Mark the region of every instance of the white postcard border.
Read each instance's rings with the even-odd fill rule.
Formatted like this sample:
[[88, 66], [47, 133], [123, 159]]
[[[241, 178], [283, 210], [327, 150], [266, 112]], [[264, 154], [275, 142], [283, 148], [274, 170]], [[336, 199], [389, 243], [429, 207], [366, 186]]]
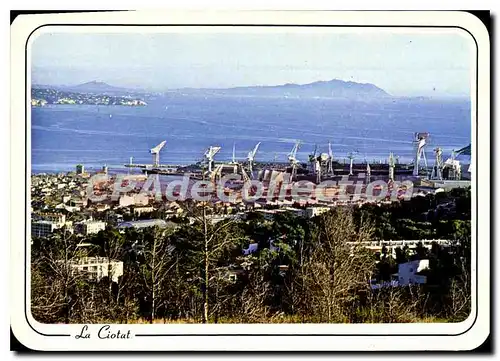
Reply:
[[[53, 14], [18, 17], [11, 26], [11, 265], [11, 323], [14, 334], [26, 347], [42, 350], [369, 350], [421, 350], [470, 349], [479, 346], [489, 334], [490, 298], [489, 258], [490, 244], [490, 157], [490, 89], [490, 50], [488, 34], [483, 24], [471, 14], [460, 12], [336, 12], [252, 11], [240, 13], [227, 12], [167, 12], [125, 12], [109, 13]], [[29, 282], [24, 281], [29, 275], [29, 252], [25, 253], [30, 241], [24, 237], [28, 234], [29, 221], [25, 225], [26, 207], [29, 212], [29, 190], [30, 174], [25, 174], [25, 164], [30, 169], [30, 154], [25, 147], [30, 145], [28, 104], [25, 93], [25, 82], [29, 80], [29, 67], [25, 68], [25, 44], [32, 31], [47, 24], [192, 24], [336, 25], [433, 26], [459, 26], [472, 35], [478, 45], [478, 102], [472, 99], [473, 124], [477, 107], [478, 134], [472, 125], [472, 161], [473, 174], [477, 168], [481, 186], [472, 181], [473, 206], [472, 215], [473, 242], [472, 253], [473, 266], [472, 274], [478, 274], [477, 281], [472, 277], [473, 298], [472, 309], [477, 310], [464, 322], [457, 324], [329, 324], [287, 325], [283, 324], [261, 325], [177, 325], [112, 325], [112, 329], [130, 330], [133, 337], [128, 340], [101, 340], [96, 337], [98, 330], [104, 325], [88, 325], [95, 338], [88, 340], [74, 339], [81, 329], [82, 325], [47, 325], [36, 322], [29, 314], [25, 317], [25, 307], [29, 301], [25, 297], [25, 291], [29, 296]], [[180, 336], [152, 336], [152, 334], [191, 334]], [[27, 111], [28, 130], [25, 141], [25, 115]], [[306, 337], [293, 334], [311, 334]], [[473, 80], [472, 95], [476, 86]], [[184, 27], [176, 27], [180, 32]], [[476, 143], [476, 137], [482, 141]], [[438, 336], [448, 334], [456, 336]], [[320, 334], [336, 334], [330, 336]]]

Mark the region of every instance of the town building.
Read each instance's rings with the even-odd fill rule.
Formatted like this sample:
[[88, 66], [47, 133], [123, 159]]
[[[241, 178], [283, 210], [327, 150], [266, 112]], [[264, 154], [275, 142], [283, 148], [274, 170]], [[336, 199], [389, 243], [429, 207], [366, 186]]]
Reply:
[[96, 212], [103, 212], [112, 208], [111, 207], [109, 204], [105, 203], [100, 203], [102, 204], [96, 204], [94, 208]]
[[282, 214], [288, 212], [284, 209], [256, 209], [255, 212], [262, 215], [266, 221], [267, 220], [272, 221], [277, 214]]
[[46, 213], [36, 212], [38, 213], [33, 213], [32, 218], [32, 219], [37, 221], [39, 220], [48, 221], [53, 223], [56, 224], [56, 228], [59, 228], [63, 226], [66, 222], [66, 217], [64, 214], [60, 213]]
[[419, 273], [425, 270], [429, 269], [429, 262], [428, 258], [423, 260], [416, 260], [404, 263], [398, 264], [398, 283], [400, 286], [404, 286], [412, 284], [425, 284], [427, 280], [426, 276]]
[[212, 223], [210, 224], [215, 224], [222, 221], [229, 220], [237, 220], [242, 219], [241, 214], [237, 213], [239, 214], [215, 214], [207, 215], [207, 219]]
[[43, 220], [35, 220], [31, 222], [31, 236], [34, 237], [46, 237], [53, 233], [56, 229], [60, 228], [58, 223], [56, 223], [51, 221]]
[[169, 223], [174, 223], [172, 222], [168, 222], [168, 224], [165, 220], [159, 219], [149, 219], [145, 220], [129, 221], [121, 223], [118, 226], [119, 229], [132, 228], [139, 229], [151, 227], [167, 228]]
[[84, 165], [80, 164], [79, 164], [77, 165], [76, 166], [76, 174], [81, 175], [85, 173]]
[[389, 255], [391, 255], [394, 259], [396, 256], [396, 249], [399, 248], [403, 249], [403, 248], [407, 247], [411, 250], [414, 250], [420, 245], [427, 249], [432, 250], [433, 244], [437, 244], [443, 247], [449, 247], [451, 242], [450, 240], [442, 239], [434, 239], [430, 240], [422, 239], [418, 239], [416, 240], [401, 240], [375, 241], [353, 242], [348, 242], [346, 243], [352, 246], [361, 245], [374, 253], [381, 253], [383, 248], [385, 247]]
[[329, 207], [319, 206], [315, 206], [317, 207], [307, 207], [304, 211], [304, 216], [308, 218], [312, 218], [320, 215], [332, 209]]
[[123, 262], [121, 261], [111, 260], [105, 257], [84, 257], [71, 262], [71, 267], [76, 270], [85, 274], [89, 280], [95, 281], [99, 281], [104, 277], [110, 277], [114, 282], [118, 282], [119, 277], [123, 275]]
[[119, 198], [118, 202], [118, 206], [121, 207], [127, 207], [136, 205], [143, 206], [147, 206], [149, 203], [149, 198], [146, 194], [138, 193], [140, 194], [128, 195], [123, 195]]
[[135, 207], [133, 211], [134, 215], [139, 216], [146, 213], [150, 213], [154, 211], [154, 207], [150, 206], [148, 207]]
[[91, 220], [88, 220], [84, 221], [75, 223], [74, 228], [75, 233], [81, 234], [84, 235], [94, 234], [105, 229], [106, 227], [106, 223], [102, 221]]
[[289, 207], [284, 207], [286, 208], [282, 208], [291, 214], [297, 217], [303, 217], [304, 215], [304, 210], [299, 208]]

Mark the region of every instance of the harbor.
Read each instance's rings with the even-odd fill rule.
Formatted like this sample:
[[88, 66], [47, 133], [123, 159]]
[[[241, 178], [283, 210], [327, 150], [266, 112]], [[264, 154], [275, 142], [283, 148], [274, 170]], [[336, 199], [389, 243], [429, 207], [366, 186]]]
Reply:
[[376, 162], [358, 161], [356, 151], [351, 151], [343, 161], [335, 158], [332, 145], [328, 142], [328, 153], [319, 153], [317, 145], [310, 153], [307, 159], [298, 159], [297, 152], [302, 146], [302, 142], [297, 140], [285, 160], [269, 162], [258, 161], [258, 152], [261, 142], [257, 143], [254, 148], [249, 151], [245, 159], [236, 159], [234, 145], [231, 159], [215, 159], [221, 150], [221, 146], [211, 146], [206, 149], [201, 160], [194, 164], [165, 164], [160, 162], [160, 153], [165, 150], [167, 144], [166, 140], [149, 150], [152, 157], [152, 163], [148, 164], [133, 163], [133, 156], [124, 167], [129, 171], [138, 170], [144, 174], [157, 174], [167, 176], [180, 176], [189, 173], [193, 179], [202, 179], [216, 181], [229, 174], [239, 174], [243, 183], [253, 180], [264, 181], [269, 181], [285, 174], [289, 176], [291, 181], [309, 181], [317, 184], [328, 180], [337, 181], [341, 179], [363, 179], [365, 184], [378, 180], [389, 181], [396, 181], [411, 180], [418, 185], [433, 187], [435, 185], [448, 186], [446, 185], [465, 186], [470, 185], [471, 164], [458, 159], [460, 155], [470, 156], [471, 146], [466, 146], [456, 151], [452, 151], [449, 157], [445, 161], [442, 148], [436, 147], [432, 149], [432, 155], [428, 157], [430, 133], [424, 132], [414, 133], [414, 138], [408, 145], [412, 147], [414, 156], [413, 161], [406, 163], [400, 163], [396, 154], [389, 152], [386, 162], [380, 161]]

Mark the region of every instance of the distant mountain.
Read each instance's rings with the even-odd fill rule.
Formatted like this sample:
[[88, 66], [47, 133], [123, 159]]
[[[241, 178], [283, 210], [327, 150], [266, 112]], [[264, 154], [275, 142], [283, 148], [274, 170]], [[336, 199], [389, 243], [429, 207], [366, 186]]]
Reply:
[[329, 81], [319, 81], [307, 84], [288, 84], [272, 86], [256, 86], [238, 87], [223, 89], [179, 89], [185, 93], [198, 93], [214, 95], [251, 96], [274, 97], [307, 98], [333, 98], [356, 99], [385, 98], [392, 97], [386, 91], [370, 83], [359, 83], [334, 79]]
[[464, 147], [457, 151], [456, 152], [457, 155], [459, 155], [461, 154], [470, 156], [471, 154], [471, 144], [468, 144], [470, 145]]
[[78, 92], [99, 93], [120, 92], [124, 93], [132, 91], [130, 89], [112, 86], [106, 83], [97, 81], [91, 81], [85, 83], [73, 86], [65, 87], [65, 90]]
[[146, 90], [137, 88], [128, 88], [113, 86], [108, 84], [104, 82], [95, 81], [92, 81], [81, 84], [75, 85], [56, 85], [36, 84], [32, 84], [31, 89], [51, 89], [59, 91], [67, 92], [80, 93], [84, 94], [84, 93], [100, 95], [125, 96], [132, 95], [143, 95], [149, 93]]

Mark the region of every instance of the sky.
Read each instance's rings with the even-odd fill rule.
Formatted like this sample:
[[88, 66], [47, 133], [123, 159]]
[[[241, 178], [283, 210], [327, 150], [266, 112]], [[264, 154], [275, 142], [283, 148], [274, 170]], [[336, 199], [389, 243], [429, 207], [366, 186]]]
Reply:
[[288, 83], [304, 84], [320, 80], [336, 79], [374, 84], [395, 96], [469, 96], [473, 50], [471, 37], [458, 32], [436, 33], [392, 33], [374, 29], [364, 33], [342, 32], [310, 32], [250, 33], [246, 32], [168, 33], [43, 33], [34, 39], [31, 47], [32, 71], [32, 84], [73, 85], [95, 80], [105, 82], [111, 85], [161, 91], [184, 87], [207, 88], [221, 88], [254, 85], [276, 85]]

